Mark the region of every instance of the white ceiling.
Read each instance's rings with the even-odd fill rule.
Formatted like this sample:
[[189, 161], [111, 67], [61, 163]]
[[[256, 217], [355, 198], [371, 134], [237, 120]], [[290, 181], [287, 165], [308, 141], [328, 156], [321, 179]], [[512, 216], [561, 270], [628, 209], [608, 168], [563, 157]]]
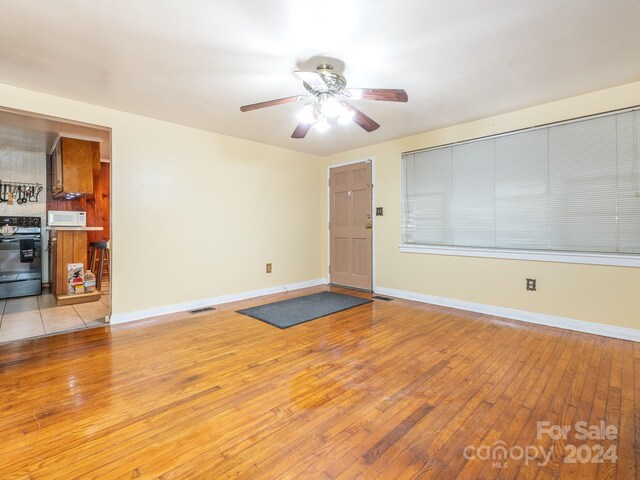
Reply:
[[[640, 80], [640, 0], [439, 0], [273, 0], [214, 1], [118, 0], [88, 2], [84, 0], [22, 1], [0, 0], [0, 82], [315, 154], [326, 155], [629, 82]], [[240, 105], [306, 93], [293, 70], [312, 69], [323, 58], [338, 59], [350, 87], [404, 88], [410, 97], [407, 104], [358, 100], [353, 103], [383, 126], [371, 134], [354, 125], [336, 127], [325, 133], [311, 131], [304, 140], [290, 139], [299, 103], [240, 113]]]
[[66, 137], [100, 142], [101, 160], [110, 161], [111, 151], [110, 130], [74, 123], [66, 122], [51, 118], [33, 115], [23, 112], [0, 109], [0, 148], [6, 148], [27, 151], [50, 153], [59, 135]]

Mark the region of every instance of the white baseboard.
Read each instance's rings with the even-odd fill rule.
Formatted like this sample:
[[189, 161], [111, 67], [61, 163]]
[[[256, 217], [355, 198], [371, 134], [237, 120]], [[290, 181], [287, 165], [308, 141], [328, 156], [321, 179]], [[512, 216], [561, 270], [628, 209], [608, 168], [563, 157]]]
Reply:
[[327, 284], [327, 278], [316, 279], [271, 287], [261, 289], [230, 294], [186, 302], [148, 309], [131, 312], [112, 314], [110, 321], [111, 324], [119, 324], [147, 318], [162, 315], [186, 311], [201, 308], [207, 306], [222, 304], [267, 295], [305, 288], [320, 285]]
[[609, 337], [640, 342], [640, 330], [573, 319], [501, 307], [424, 294], [383, 287], [375, 287], [375, 293], [426, 303], [507, 318], [537, 324], [560, 328]]

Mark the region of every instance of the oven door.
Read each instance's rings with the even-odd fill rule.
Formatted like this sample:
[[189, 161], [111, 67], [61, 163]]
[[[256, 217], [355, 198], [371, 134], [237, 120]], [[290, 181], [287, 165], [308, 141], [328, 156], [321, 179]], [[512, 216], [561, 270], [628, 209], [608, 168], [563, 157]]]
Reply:
[[[0, 299], [17, 297], [31, 295], [37, 295], [41, 294], [42, 282], [41, 235], [0, 235]], [[20, 262], [20, 239], [34, 239], [35, 249], [35, 254], [32, 262]]]

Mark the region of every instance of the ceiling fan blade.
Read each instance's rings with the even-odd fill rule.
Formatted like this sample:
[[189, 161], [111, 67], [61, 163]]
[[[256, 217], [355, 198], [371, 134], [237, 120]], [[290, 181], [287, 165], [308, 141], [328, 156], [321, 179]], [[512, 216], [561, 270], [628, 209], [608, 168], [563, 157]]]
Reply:
[[375, 130], [381, 126], [372, 119], [348, 102], [343, 102], [347, 109], [354, 112], [353, 121], [367, 132], [371, 132]]
[[297, 71], [293, 73], [295, 73], [302, 81], [306, 83], [310, 86], [315, 90], [321, 92], [325, 92], [329, 90], [321, 75], [316, 72]]
[[295, 129], [291, 136], [291, 138], [299, 139], [304, 138], [313, 125], [312, 123], [300, 123]]
[[353, 89], [346, 89], [351, 95], [351, 99], [379, 100], [377, 101], [408, 102], [408, 95], [404, 89], [369, 89], [363, 88], [361, 89], [355, 88]]
[[293, 96], [257, 103], [248, 105], [240, 106], [240, 111], [245, 112], [277, 105], [296, 102], [304, 98], [303, 96]]

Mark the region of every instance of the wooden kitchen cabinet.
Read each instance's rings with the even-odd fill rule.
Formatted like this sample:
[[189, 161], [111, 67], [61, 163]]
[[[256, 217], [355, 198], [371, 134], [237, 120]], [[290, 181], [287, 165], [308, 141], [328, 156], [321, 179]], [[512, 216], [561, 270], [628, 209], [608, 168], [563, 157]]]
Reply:
[[97, 142], [61, 137], [57, 143], [52, 154], [52, 197], [56, 199], [73, 199], [94, 194], [93, 178], [95, 169], [100, 170], [100, 144]]

